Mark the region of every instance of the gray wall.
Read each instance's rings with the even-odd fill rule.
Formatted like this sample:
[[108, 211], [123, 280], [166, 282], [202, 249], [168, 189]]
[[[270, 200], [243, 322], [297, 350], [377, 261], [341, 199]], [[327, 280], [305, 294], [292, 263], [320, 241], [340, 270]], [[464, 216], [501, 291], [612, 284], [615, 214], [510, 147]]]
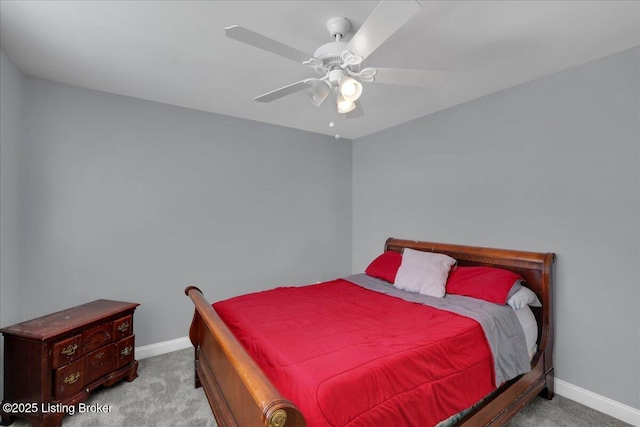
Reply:
[[138, 346], [186, 336], [194, 307], [182, 291], [188, 283], [198, 285], [210, 301], [284, 284], [297, 284], [349, 274], [351, 266], [351, 141], [187, 109], [38, 80], [25, 78], [24, 183], [24, 234], [23, 317], [29, 318], [99, 298], [140, 302], [135, 321]]
[[[20, 72], [6, 55], [4, 51], [0, 50], [0, 209], [0, 325], [8, 325], [21, 320], [22, 244], [21, 226], [22, 222], [21, 160], [22, 130], [22, 82], [23, 78]], [[3, 370], [0, 370], [0, 396], [3, 389]], [[0, 360], [3, 360], [3, 340], [0, 340]]]
[[557, 378], [639, 409], [639, 264], [640, 255], [639, 100], [639, 48], [635, 48], [446, 110], [354, 141], [353, 162], [353, 271], [362, 271], [370, 260], [381, 252], [387, 236], [556, 253], [556, 368]]
[[640, 332], [637, 305], [640, 301], [640, 199], [638, 107], [638, 48], [520, 86], [354, 141], [352, 158], [351, 143], [318, 135], [21, 77], [3, 52], [1, 58], [0, 221], [0, 326], [98, 298], [114, 298], [141, 302], [136, 323], [139, 346], [186, 335], [192, 306], [182, 292], [187, 283], [199, 284], [208, 299], [215, 300], [280, 284], [322, 280], [364, 269], [389, 236], [556, 252], [557, 319], [556, 361], [558, 378], [638, 408]]

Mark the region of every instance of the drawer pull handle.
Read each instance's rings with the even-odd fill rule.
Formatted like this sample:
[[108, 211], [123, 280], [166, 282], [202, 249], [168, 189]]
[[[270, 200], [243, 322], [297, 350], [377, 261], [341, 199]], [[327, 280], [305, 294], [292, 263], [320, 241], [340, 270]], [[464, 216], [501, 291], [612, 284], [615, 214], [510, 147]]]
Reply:
[[130, 324], [126, 321], [119, 325], [117, 329], [121, 332], [124, 332], [128, 330], [130, 326]]
[[61, 352], [63, 354], [67, 356], [69, 356], [73, 355], [78, 348], [78, 344], [76, 343], [74, 343], [64, 348]]
[[121, 358], [125, 357], [131, 354], [133, 349], [133, 347], [131, 346], [127, 346], [122, 350], [120, 354], [121, 354]]
[[71, 374], [65, 378], [63, 382], [68, 384], [72, 384], [78, 381], [78, 380], [80, 376], [80, 372], [75, 372], [77, 373]]
[[104, 352], [100, 351], [101, 352], [98, 352], [95, 356], [96, 359], [100, 359], [104, 356]]

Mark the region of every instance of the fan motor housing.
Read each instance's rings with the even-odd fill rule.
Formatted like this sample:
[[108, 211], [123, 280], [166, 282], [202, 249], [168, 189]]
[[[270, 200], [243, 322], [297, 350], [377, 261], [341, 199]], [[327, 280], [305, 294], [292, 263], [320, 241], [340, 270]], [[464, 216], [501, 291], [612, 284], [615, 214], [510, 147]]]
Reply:
[[335, 65], [340, 65], [342, 61], [341, 56], [342, 52], [346, 49], [347, 43], [345, 42], [331, 42], [323, 45], [318, 48], [314, 53], [314, 57], [322, 61], [324, 68], [330, 68]]

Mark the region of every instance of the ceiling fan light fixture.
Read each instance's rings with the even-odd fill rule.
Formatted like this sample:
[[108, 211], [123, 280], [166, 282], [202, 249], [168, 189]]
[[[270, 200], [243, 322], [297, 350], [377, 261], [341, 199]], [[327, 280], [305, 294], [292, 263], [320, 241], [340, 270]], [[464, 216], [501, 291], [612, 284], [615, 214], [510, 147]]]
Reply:
[[333, 41], [320, 45], [312, 55], [250, 30], [237, 25], [225, 28], [225, 35], [237, 41], [280, 56], [313, 68], [321, 77], [305, 79], [276, 89], [254, 98], [257, 102], [270, 102], [303, 90], [314, 105], [319, 106], [331, 95], [331, 112], [335, 114], [332, 103], [336, 102], [338, 113], [345, 114], [347, 118], [360, 117], [364, 113], [360, 101], [363, 90], [362, 83], [378, 82], [386, 84], [423, 87], [431, 87], [439, 75], [428, 71], [387, 68], [363, 68], [362, 63], [382, 44], [421, 9], [419, 1], [386, 1], [382, 0], [350, 38], [348, 42], [344, 41], [352, 26], [346, 17], [335, 17], [327, 20], [327, 28]]
[[342, 113], [342, 114], [350, 112], [356, 108], [356, 106], [355, 102], [347, 100], [343, 96], [340, 91], [338, 91], [337, 96], [337, 109], [338, 113]]
[[313, 105], [319, 107], [323, 103], [330, 93], [331, 89], [328, 84], [323, 81], [318, 81], [312, 85], [312, 86], [309, 90], [309, 98]]
[[356, 80], [348, 76], [341, 76], [339, 83], [339, 91], [346, 101], [354, 102], [361, 97], [362, 91], [362, 84]]

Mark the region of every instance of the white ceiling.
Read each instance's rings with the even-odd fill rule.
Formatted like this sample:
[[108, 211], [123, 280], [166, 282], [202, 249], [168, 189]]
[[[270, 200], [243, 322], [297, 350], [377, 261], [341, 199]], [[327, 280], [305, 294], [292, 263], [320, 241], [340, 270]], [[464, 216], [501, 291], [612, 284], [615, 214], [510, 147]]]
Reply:
[[332, 114], [329, 101], [317, 108], [300, 92], [269, 103], [256, 103], [252, 98], [276, 88], [316, 75], [312, 69], [225, 37], [223, 28], [237, 24], [311, 54], [320, 45], [331, 41], [324, 23], [333, 16], [345, 16], [358, 28], [377, 5], [377, 1], [2, 1], [0, 5], [0, 44], [7, 54], [26, 75], [82, 87], [332, 135], [336, 134], [353, 139], [640, 44], [640, 2], [634, 1], [421, 1], [422, 10], [366, 60], [365, 66], [442, 70], [451, 71], [451, 76], [446, 85], [431, 89], [365, 83], [361, 100], [366, 114], [356, 119], [338, 118], [334, 129], [328, 126]]

